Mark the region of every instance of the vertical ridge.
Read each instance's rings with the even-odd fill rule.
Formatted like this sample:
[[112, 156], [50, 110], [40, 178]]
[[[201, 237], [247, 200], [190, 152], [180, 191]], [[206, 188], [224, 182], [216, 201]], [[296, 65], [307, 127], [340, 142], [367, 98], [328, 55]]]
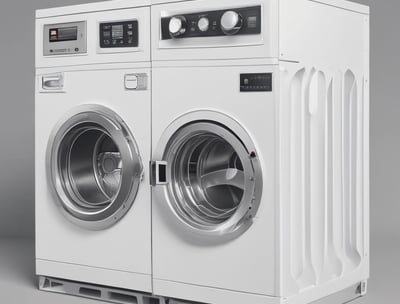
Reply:
[[291, 216], [291, 263], [292, 275], [295, 280], [298, 280], [304, 270], [303, 241], [303, 230], [298, 228], [303, 226], [302, 210], [301, 209], [302, 203], [301, 174], [302, 170], [301, 165], [302, 161], [301, 152], [302, 148], [301, 143], [301, 124], [302, 90], [305, 73], [305, 68], [296, 73], [293, 79], [291, 87], [291, 107], [290, 148], [290, 196]]
[[324, 217], [325, 213], [325, 125], [326, 91], [325, 77], [324, 73], [320, 71], [315, 73], [310, 84], [309, 109], [310, 121], [310, 186], [310, 230], [311, 260], [315, 271], [317, 283], [320, 281], [322, 275], [324, 259], [324, 229], [325, 221]]

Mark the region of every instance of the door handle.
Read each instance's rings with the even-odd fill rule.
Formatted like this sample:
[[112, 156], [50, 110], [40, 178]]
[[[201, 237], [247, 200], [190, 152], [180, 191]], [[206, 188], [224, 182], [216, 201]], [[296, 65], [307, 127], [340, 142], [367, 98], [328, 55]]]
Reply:
[[62, 74], [56, 74], [58, 75], [54, 75], [42, 76], [42, 88], [45, 90], [58, 90], [63, 89], [64, 85], [64, 78]]
[[167, 167], [168, 163], [164, 161], [151, 161], [150, 164], [150, 170], [151, 174], [150, 183], [153, 186], [161, 185], [165, 185], [168, 184], [167, 177]]

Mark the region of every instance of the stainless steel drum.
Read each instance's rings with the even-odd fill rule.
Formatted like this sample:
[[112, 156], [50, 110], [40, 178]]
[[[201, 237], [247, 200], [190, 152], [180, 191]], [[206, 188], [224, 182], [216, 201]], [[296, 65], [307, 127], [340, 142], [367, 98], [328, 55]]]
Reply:
[[125, 215], [134, 201], [138, 190], [143, 171], [140, 155], [134, 139], [127, 126], [116, 114], [105, 108], [97, 106], [87, 106], [78, 110], [61, 122], [54, 132], [49, 144], [48, 166], [50, 178], [62, 207], [70, 219], [82, 226], [91, 229], [103, 229], [112, 225]]
[[240, 139], [228, 129], [215, 123], [207, 122], [197, 122], [185, 126], [176, 132], [167, 145], [163, 159], [168, 163], [168, 193], [172, 207], [182, 222], [199, 231], [221, 234], [233, 232], [248, 226], [260, 203], [262, 185], [261, 170], [255, 151], [249, 151]]

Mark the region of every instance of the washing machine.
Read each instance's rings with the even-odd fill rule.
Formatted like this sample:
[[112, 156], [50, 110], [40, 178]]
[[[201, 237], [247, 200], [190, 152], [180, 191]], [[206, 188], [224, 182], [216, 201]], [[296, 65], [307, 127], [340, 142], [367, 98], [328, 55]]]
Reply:
[[369, 269], [369, 7], [342, 0], [223, 0], [219, 1], [205, 0], [184, 1], [152, 0], [152, 58], [153, 74], [152, 141], [153, 149], [151, 166], [153, 201], [153, 292], [158, 295], [182, 300], [216, 304], [343, 303], [365, 294]]
[[131, 1], [121, 0], [59, 8], [40, 10], [36, 12], [36, 272], [40, 279], [40, 289], [115, 301], [138, 301], [137, 296], [127, 291], [152, 292], [151, 261], [151, 193], [149, 185], [149, 166], [151, 146], [151, 75], [150, 52], [150, 6], [148, 1]]

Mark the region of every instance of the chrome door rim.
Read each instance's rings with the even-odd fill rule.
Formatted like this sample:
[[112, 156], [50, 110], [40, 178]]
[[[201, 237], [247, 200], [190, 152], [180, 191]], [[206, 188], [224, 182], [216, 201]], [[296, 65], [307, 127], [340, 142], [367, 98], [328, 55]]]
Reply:
[[[225, 235], [241, 233], [249, 228], [261, 202], [262, 182], [262, 176], [260, 163], [257, 159], [257, 154], [254, 149], [248, 149], [243, 142], [251, 142], [250, 137], [246, 138], [242, 141], [231, 130], [217, 122], [211, 121], [195, 121], [183, 126], [174, 133], [168, 142], [164, 151], [163, 158], [168, 164], [167, 177], [169, 182], [166, 187], [166, 192], [170, 208], [179, 220], [183, 224], [190, 229], [202, 234], [211, 235]], [[175, 177], [173, 172], [176, 160], [173, 159], [178, 155], [180, 147], [191, 138], [204, 133], [213, 134], [229, 143], [238, 155], [243, 166], [243, 196], [235, 211], [223, 221], [212, 224], [207, 224], [205, 220], [202, 222], [188, 215], [187, 209], [182, 208], [182, 195], [176, 189], [180, 187], [173, 181]]]
[[[57, 124], [50, 138], [47, 153], [47, 170], [50, 181], [58, 202], [68, 219], [74, 223], [89, 230], [99, 230], [107, 228], [113, 225], [125, 215], [133, 204], [137, 194], [143, 173], [143, 168], [138, 148], [133, 136], [125, 123], [117, 114], [105, 107], [96, 105], [84, 105], [69, 113]], [[85, 202], [80, 191], [78, 191], [74, 179], [71, 179], [71, 152], [78, 137], [74, 136], [73, 131], [85, 132], [85, 126], [88, 130], [102, 132], [101, 136], [108, 137], [116, 146], [120, 155], [120, 181], [114, 195], [106, 202], [99, 202], [99, 208], [93, 208], [96, 204]], [[95, 179], [98, 184], [98, 176], [94, 173]], [[96, 157], [93, 153], [93, 162], [95, 162]], [[68, 140], [68, 136], [72, 136], [72, 140]], [[93, 163], [93, 171], [97, 168]], [[69, 152], [63, 152], [68, 148]], [[104, 188], [98, 186], [99, 190]]]

